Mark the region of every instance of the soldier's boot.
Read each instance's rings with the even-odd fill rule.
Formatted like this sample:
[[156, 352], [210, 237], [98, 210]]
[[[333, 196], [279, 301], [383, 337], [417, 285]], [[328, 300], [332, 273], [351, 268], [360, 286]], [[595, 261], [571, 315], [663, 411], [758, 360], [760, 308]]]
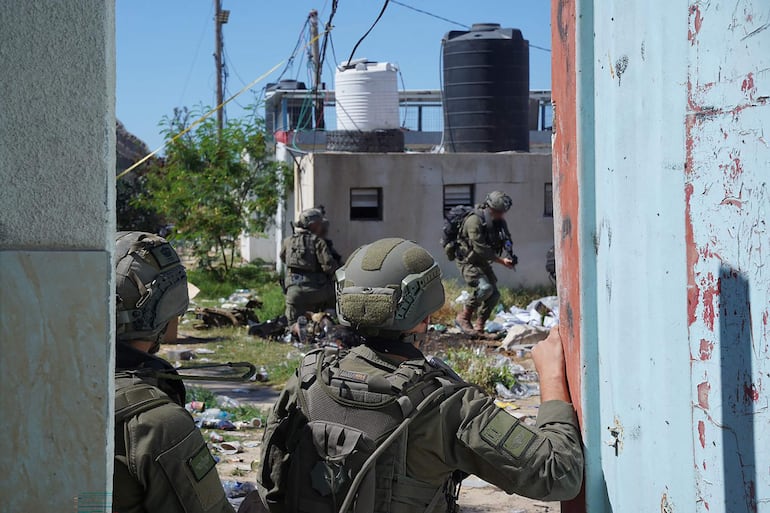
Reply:
[[473, 336], [477, 335], [471, 322], [474, 314], [475, 313], [475, 309], [465, 306], [462, 311], [458, 313], [455, 320], [455, 324], [464, 334]]
[[485, 325], [488, 318], [482, 317], [484, 316], [479, 316], [476, 320], [473, 325], [473, 328], [478, 335], [480, 336], [484, 336], [485, 334]]

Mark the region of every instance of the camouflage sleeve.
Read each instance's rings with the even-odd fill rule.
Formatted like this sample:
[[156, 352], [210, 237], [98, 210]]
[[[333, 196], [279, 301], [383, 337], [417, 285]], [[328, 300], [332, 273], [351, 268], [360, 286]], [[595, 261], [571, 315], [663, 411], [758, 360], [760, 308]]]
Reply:
[[262, 445], [262, 452], [260, 460], [260, 467], [257, 473], [257, 489], [264, 504], [284, 503], [283, 490], [286, 485], [281, 482], [282, 477], [280, 473], [282, 460], [288, 453], [285, 443], [285, 436], [291, 412], [296, 410], [297, 404], [298, 378], [296, 373], [288, 381], [268, 417]]
[[468, 216], [465, 222], [463, 228], [466, 233], [471, 252], [468, 259], [471, 263], [483, 264], [494, 260], [497, 255], [495, 251], [488, 242], [482, 221], [476, 214]]
[[541, 404], [536, 427], [527, 427], [503, 409], [496, 406], [493, 399], [474, 388], [468, 388], [452, 396], [440, 406], [445, 428], [453, 431], [446, 432], [444, 438], [451, 446], [445, 448], [449, 465], [479, 477], [501, 488], [507, 492], [541, 500], [569, 500], [579, 493], [583, 477], [583, 455], [580, 434], [575, 413], [571, 405], [561, 401], [548, 401]]
[[167, 404], [140, 414], [129, 422], [127, 431], [129, 440], [129, 469], [137, 478], [144, 491], [143, 510], [173, 513], [234, 513], [227, 500], [213, 459], [203, 438], [187, 411], [175, 404]]
[[333, 275], [339, 266], [328, 246], [325, 240], [320, 237], [315, 237], [314, 244], [315, 244], [316, 256], [323, 272], [328, 275]]

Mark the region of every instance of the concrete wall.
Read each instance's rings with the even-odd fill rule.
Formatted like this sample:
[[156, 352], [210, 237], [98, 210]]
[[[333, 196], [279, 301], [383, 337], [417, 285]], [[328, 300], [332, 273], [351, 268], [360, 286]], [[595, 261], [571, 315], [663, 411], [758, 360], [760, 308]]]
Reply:
[[[513, 199], [513, 207], [506, 216], [520, 263], [515, 273], [495, 264], [496, 272], [501, 284], [509, 287], [543, 285], [550, 283], [545, 268], [545, 255], [553, 243], [553, 218], [544, 216], [544, 184], [551, 181], [551, 156], [547, 154], [510, 153], [490, 154], [369, 154], [324, 153], [307, 155], [302, 160], [295, 179], [297, 211], [321, 204], [325, 206], [330, 223], [330, 235], [338, 251], [346, 258], [358, 246], [384, 237], [397, 236], [417, 241], [433, 254], [447, 277], [460, 277], [456, 265], [447, 260], [439, 243], [443, 222], [443, 186], [453, 184], [475, 184], [475, 202], [481, 202], [489, 191], [498, 189], [507, 192]], [[383, 199], [383, 219], [379, 221], [350, 221], [350, 188], [381, 187]]]
[[766, 0], [665, 2], [661, 1], [552, 1], [555, 122], [554, 150], [561, 308], [573, 397], [579, 406], [587, 457], [585, 497], [562, 511], [770, 512], [770, 443], [765, 435], [770, 420], [767, 378], [770, 373], [770, 272], [766, 263], [770, 237], [767, 226], [769, 150], [762, 130], [770, 115], [767, 47], [770, 43], [770, 16]]
[[57, 2], [28, 1], [4, 3], [0, 17], [0, 187], [0, 441], [0, 468], [4, 469], [0, 487], [0, 511], [76, 511], [75, 500], [80, 496], [80, 504], [104, 504], [112, 488], [113, 404], [112, 392], [114, 299], [111, 258], [114, 241], [115, 95], [114, 3], [97, 0], [64, 0]]

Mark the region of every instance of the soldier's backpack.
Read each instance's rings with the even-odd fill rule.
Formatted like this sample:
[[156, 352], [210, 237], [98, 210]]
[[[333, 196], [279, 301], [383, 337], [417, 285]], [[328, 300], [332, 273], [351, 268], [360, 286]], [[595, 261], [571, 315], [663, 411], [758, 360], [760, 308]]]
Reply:
[[473, 206], [460, 205], [451, 208], [445, 215], [440, 242], [448, 259], [452, 262], [457, 257], [458, 237], [462, 224], [467, 217], [475, 211]]
[[290, 251], [287, 257], [287, 265], [291, 271], [312, 272], [319, 272], [321, 269], [315, 252], [314, 241], [315, 236], [308, 232], [303, 232], [292, 235], [290, 245]]
[[271, 513], [344, 513], [350, 512], [388, 513], [404, 508], [397, 498], [408, 498], [412, 511], [418, 504], [429, 512], [454, 489], [450, 482], [435, 489], [405, 477], [407, 427], [418, 416], [435, 408], [445, 398], [467, 385], [441, 362], [404, 362], [394, 373], [384, 376], [341, 370], [337, 364], [348, 352], [326, 349], [308, 353], [298, 369], [298, 399], [289, 408], [289, 413], [269, 430], [264, 443], [263, 464], [258, 480], [261, 492]]

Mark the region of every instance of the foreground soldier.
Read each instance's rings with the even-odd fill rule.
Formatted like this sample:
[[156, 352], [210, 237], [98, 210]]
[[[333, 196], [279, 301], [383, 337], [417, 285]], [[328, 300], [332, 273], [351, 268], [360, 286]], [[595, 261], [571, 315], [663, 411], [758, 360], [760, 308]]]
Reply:
[[308, 354], [282, 393], [269, 418], [263, 445], [262, 463], [257, 477], [262, 503], [272, 512], [455, 512], [459, 479], [471, 473], [509, 492], [544, 500], [567, 500], [579, 493], [583, 472], [583, 458], [579, 431], [566, 386], [564, 357], [557, 329], [532, 351], [541, 382], [541, 404], [535, 428], [527, 427], [494, 403], [494, 399], [464, 382], [440, 360], [428, 360], [411, 344], [425, 335], [430, 315], [445, 303], [440, 270], [431, 255], [417, 244], [401, 239], [384, 239], [357, 249], [337, 275], [337, 308], [340, 321], [354, 328], [361, 344], [348, 351], [318, 350]]
[[163, 238], [151, 234], [139, 232], [121, 232], [117, 234], [115, 253], [117, 298], [116, 309], [115, 444], [113, 496], [113, 511], [123, 513], [233, 513], [227, 501], [215, 467], [215, 462], [192, 418], [183, 406], [185, 402], [185, 387], [169, 363], [153, 355], [157, 352], [169, 321], [185, 312], [188, 305], [186, 273], [175, 251]]
[[[500, 294], [496, 285], [497, 279], [490, 263], [495, 262], [511, 269], [516, 263], [511, 257], [500, 257], [505, 242], [500, 234], [508, 234], [508, 228], [503, 216], [512, 207], [512, 199], [501, 191], [493, 191], [487, 195], [485, 202], [477, 207], [462, 223], [458, 236], [457, 264], [466, 283], [475, 289], [454, 322], [465, 333], [471, 335], [484, 333], [485, 324], [499, 300]], [[474, 324], [471, 324], [477, 309], [479, 314]]]
[[280, 257], [287, 267], [286, 280], [286, 308], [285, 315], [290, 323], [296, 321], [298, 317], [308, 312], [318, 312], [334, 306], [333, 275], [339, 265], [324, 236], [327, 222], [318, 208], [304, 210], [300, 215], [295, 233], [283, 241]]

